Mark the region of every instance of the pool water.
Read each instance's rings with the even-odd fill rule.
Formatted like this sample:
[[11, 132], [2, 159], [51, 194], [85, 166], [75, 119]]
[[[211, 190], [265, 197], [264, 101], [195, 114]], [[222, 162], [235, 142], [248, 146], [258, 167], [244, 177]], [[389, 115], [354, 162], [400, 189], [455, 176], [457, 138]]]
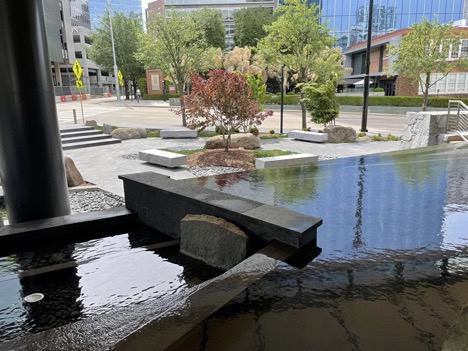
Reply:
[[[439, 350], [466, 350], [468, 324], [458, 324], [468, 320], [468, 149], [439, 148], [321, 161], [318, 165], [264, 170], [191, 180], [207, 187], [323, 218], [323, 225], [318, 228], [317, 243], [322, 250], [320, 255], [301, 270], [284, 264], [257, 282], [216, 313], [172, 349], [177, 350]], [[457, 330], [465, 330], [461, 337]]]
[[[179, 247], [176, 242], [154, 231], [135, 223], [135, 231], [127, 233], [116, 233], [112, 236], [78, 243], [57, 242], [38, 247], [33, 251], [18, 252], [13, 255], [0, 258], [0, 341], [11, 339], [33, 332], [38, 332], [66, 324], [92, 316], [101, 315], [118, 308], [168, 296], [178, 294], [202, 281], [209, 279], [219, 273], [206, 267], [201, 268], [179, 255]], [[37, 303], [26, 303], [23, 298], [32, 293], [44, 293], [44, 299]]]

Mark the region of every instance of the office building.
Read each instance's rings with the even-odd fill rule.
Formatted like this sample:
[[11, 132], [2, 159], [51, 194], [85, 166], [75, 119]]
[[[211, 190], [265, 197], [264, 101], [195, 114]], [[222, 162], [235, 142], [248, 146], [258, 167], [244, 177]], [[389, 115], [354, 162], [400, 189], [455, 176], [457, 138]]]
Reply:
[[278, 0], [164, 0], [159, 0], [148, 4], [148, 13], [155, 12], [164, 13], [164, 10], [172, 9], [178, 11], [195, 11], [202, 8], [208, 8], [220, 10], [222, 13], [225, 30], [225, 42], [226, 50], [231, 50], [234, 46], [234, 24], [233, 13], [237, 10], [245, 8], [261, 7], [265, 7], [273, 9], [278, 5]]
[[[420, 22], [423, 17], [429, 20], [437, 19], [440, 22], [446, 23], [452, 21], [457, 21], [468, 17], [468, 1], [464, 0], [373, 0], [373, 21], [372, 36], [381, 36], [396, 30], [409, 27], [414, 23]], [[330, 29], [332, 35], [336, 37], [336, 45], [342, 47], [343, 51], [347, 47], [366, 40], [368, 28], [369, 0], [320, 0], [322, 22], [325, 21]]]
[[[142, 19], [143, 14], [140, 0], [111, 0], [110, 3], [111, 11], [119, 11], [131, 16]], [[91, 20], [91, 27], [99, 26], [99, 18], [105, 14], [107, 7], [108, 0], [87, 0], [89, 4], [89, 13]]]

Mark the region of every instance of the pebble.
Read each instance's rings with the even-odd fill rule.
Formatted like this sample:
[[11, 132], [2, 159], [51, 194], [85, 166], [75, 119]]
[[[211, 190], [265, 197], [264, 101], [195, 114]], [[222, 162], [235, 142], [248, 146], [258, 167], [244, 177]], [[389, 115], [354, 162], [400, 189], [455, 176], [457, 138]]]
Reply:
[[203, 177], [217, 175], [229, 173], [243, 172], [247, 171], [243, 168], [225, 167], [218, 166], [214, 167], [200, 167], [197, 166], [189, 168], [189, 171], [198, 177]]
[[75, 213], [81, 213], [95, 211], [105, 210], [113, 208], [121, 207], [125, 207], [125, 202], [124, 198], [118, 195], [106, 192], [100, 191], [76, 191], [69, 194], [71, 210]]

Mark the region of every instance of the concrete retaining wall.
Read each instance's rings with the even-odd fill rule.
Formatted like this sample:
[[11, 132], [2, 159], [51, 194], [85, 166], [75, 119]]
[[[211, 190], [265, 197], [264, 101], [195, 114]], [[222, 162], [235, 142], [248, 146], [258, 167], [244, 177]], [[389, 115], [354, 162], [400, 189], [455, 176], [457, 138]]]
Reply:
[[180, 238], [180, 222], [187, 214], [204, 214], [222, 218], [236, 225], [250, 237], [255, 242], [264, 244], [276, 240], [294, 247], [299, 248], [310, 242], [315, 242], [317, 227], [323, 223], [321, 219], [243, 198], [175, 180], [153, 172], [139, 173], [119, 176], [124, 182], [125, 199], [127, 208], [138, 213], [139, 219], [145, 224], [159, 231], [176, 238]]
[[428, 112], [408, 112], [406, 115], [406, 123], [401, 143], [400, 149], [407, 149], [430, 146], [431, 145], [436, 145], [443, 142], [443, 138], [438, 136], [442, 134], [446, 133], [447, 118], [448, 116], [447, 112]]

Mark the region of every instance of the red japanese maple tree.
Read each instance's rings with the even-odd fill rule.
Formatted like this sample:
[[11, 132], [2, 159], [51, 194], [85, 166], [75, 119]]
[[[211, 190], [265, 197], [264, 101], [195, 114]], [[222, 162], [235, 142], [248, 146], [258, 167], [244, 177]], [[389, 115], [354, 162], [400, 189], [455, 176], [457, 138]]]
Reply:
[[229, 72], [222, 70], [213, 70], [208, 73], [208, 78], [204, 79], [197, 74], [191, 77], [192, 91], [183, 98], [185, 103], [183, 109], [178, 110], [177, 113], [185, 112], [187, 120], [187, 124], [202, 129], [208, 126], [213, 126], [218, 127], [223, 136], [225, 151], [228, 151], [232, 132], [237, 129], [255, 126], [259, 126], [265, 118], [272, 115], [273, 111], [269, 110], [259, 111], [258, 106], [258, 102], [252, 98], [252, 92], [243, 76], [234, 72]]

